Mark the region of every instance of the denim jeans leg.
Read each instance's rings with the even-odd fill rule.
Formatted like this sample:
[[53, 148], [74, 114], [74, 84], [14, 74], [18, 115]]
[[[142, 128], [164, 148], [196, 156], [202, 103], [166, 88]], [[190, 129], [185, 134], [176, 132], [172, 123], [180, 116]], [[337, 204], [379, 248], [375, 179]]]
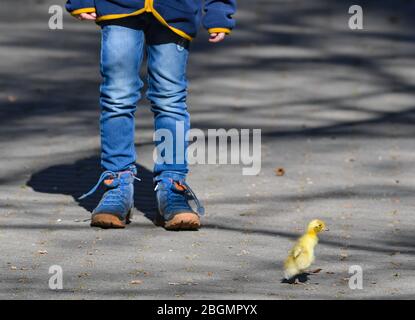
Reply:
[[136, 156], [134, 141], [135, 129], [135, 115], [136, 105], [140, 97], [140, 90], [143, 84], [139, 77], [139, 72], [143, 57], [144, 37], [144, 32], [141, 30], [133, 29], [115, 25], [107, 25], [102, 28], [101, 71], [103, 79], [100, 89], [100, 96], [101, 116], [100, 120], [101, 142], [101, 165], [104, 170], [110, 170], [115, 172], [125, 170], [135, 164]]
[[[188, 143], [186, 138], [190, 127], [190, 117], [188, 112], [186, 103], [187, 93], [187, 82], [186, 73], [188, 57], [189, 53], [187, 49], [175, 43], [147, 45], [148, 59], [148, 84], [147, 97], [151, 103], [151, 108], [154, 114], [154, 122], [155, 130], [163, 129], [169, 131], [173, 138], [169, 149], [172, 153], [171, 162], [166, 162], [156, 161], [154, 168], [154, 175], [158, 176], [162, 174], [165, 175], [169, 173], [180, 176], [184, 178], [188, 172], [188, 167], [186, 154]], [[160, 148], [162, 141], [156, 141], [156, 147]]]

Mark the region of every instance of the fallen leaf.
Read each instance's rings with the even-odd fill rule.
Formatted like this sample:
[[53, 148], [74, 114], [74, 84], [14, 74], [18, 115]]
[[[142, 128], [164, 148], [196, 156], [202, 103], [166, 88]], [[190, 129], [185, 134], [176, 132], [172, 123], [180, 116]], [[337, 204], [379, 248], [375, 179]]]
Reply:
[[341, 261], [343, 261], [347, 259], [348, 258], [348, 254], [344, 253], [341, 253], [340, 258]]
[[90, 275], [89, 274], [88, 272], [82, 272], [78, 274], [78, 278], [86, 277]]
[[141, 280], [132, 280], [130, 283], [130, 284], [134, 285], [138, 285], [143, 283], [142, 282]]
[[274, 171], [277, 177], [278, 176], [284, 176], [285, 174], [285, 169], [281, 167], [274, 169]]
[[17, 267], [15, 266], [11, 266], [10, 269], [13, 270], [17, 270]]
[[43, 254], [48, 254], [48, 251], [46, 250], [40, 250], [39, 249], [38, 254], [45, 255]]

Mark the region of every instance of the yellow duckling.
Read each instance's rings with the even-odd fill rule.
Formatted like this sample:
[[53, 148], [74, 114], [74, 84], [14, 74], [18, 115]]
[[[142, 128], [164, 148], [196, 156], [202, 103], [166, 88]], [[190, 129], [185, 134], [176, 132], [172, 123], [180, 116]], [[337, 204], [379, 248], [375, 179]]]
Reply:
[[299, 238], [295, 245], [290, 252], [284, 264], [284, 276], [286, 280], [290, 279], [299, 274], [303, 273], [314, 261], [314, 249], [318, 242], [318, 238], [317, 234], [323, 231], [327, 231], [326, 226], [324, 222], [316, 219], [317, 220], [313, 220], [308, 224], [307, 231], [303, 236]]

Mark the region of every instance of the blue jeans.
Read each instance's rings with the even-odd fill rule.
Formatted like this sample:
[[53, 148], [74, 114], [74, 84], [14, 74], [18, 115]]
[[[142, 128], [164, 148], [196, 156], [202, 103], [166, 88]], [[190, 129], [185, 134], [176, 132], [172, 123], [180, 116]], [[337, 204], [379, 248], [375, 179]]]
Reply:
[[[188, 58], [188, 46], [182, 45], [176, 41], [158, 41], [160, 34], [171, 32], [169, 29], [159, 24], [157, 20], [145, 17], [137, 27], [110, 24], [102, 26], [101, 71], [103, 79], [100, 91], [101, 119], [100, 117], [101, 147], [102, 151], [101, 164], [104, 170], [119, 171], [125, 170], [136, 163], [136, 154], [134, 142], [136, 105], [141, 97], [140, 91], [143, 86], [139, 73], [143, 58], [144, 48], [146, 48], [148, 60], [148, 89], [146, 95], [151, 104], [151, 109], [154, 114], [154, 130], [167, 129], [173, 134], [173, 158], [171, 163], [156, 163], [154, 167], [154, 175], [158, 177], [161, 173], [185, 176], [188, 170], [185, 154], [176, 154], [176, 144], [182, 144], [184, 153], [187, 149], [186, 135], [190, 127], [190, 118], [186, 106], [187, 87], [186, 70]], [[184, 134], [176, 134], [176, 124], [179, 120], [184, 126]], [[163, 141], [155, 143], [157, 147]]]

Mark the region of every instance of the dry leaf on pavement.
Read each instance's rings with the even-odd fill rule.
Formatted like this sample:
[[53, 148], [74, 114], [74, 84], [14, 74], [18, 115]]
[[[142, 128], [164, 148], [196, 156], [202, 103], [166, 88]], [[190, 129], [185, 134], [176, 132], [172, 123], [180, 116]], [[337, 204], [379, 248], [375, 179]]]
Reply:
[[278, 176], [284, 176], [285, 174], [285, 169], [281, 167], [274, 169], [274, 171], [277, 177]]

